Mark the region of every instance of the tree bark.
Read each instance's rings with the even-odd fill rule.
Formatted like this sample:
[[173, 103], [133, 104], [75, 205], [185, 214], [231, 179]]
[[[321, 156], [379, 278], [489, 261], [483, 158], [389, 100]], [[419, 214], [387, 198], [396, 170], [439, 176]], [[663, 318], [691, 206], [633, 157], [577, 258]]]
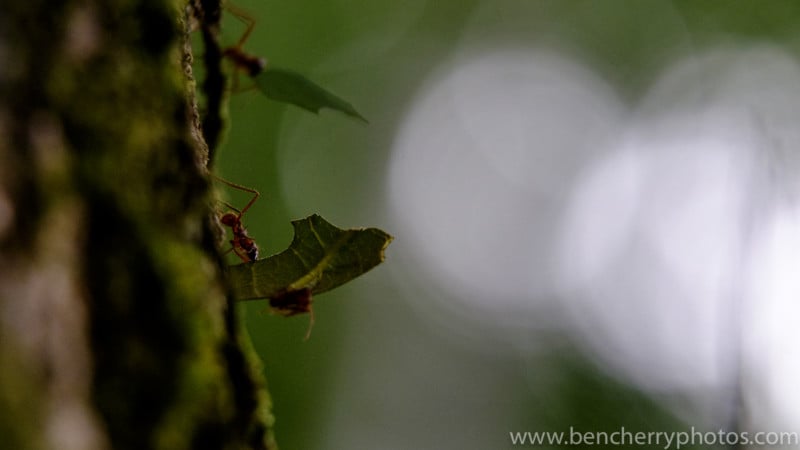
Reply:
[[273, 449], [272, 418], [260, 368], [226, 288], [217, 243], [221, 235], [209, 191], [207, 172], [209, 150], [202, 135], [195, 101], [185, 4], [163, 0], [67, 0], [60, 2], [37, 0], [6, 0], [0, 4], [0, 438], [3, 448], [26, 449]]

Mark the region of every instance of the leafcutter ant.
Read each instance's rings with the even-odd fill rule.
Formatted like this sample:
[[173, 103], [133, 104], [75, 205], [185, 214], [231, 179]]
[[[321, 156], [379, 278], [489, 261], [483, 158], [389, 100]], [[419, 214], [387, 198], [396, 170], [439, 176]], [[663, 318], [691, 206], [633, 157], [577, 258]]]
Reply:
[[269, 303], [273, 312], [288, 317], [308, 312], [310, 316], [309, 326], [305, 337], [305, 341], [309, 339], [314, 323], [314, 314], [312, 304], [313, 299], [312, 294], [312, 289], [307, 287], [299, 289], [293, 290], [288, 289], [270, 298]]
[[232, 247], [224, 253], [232, 251], [244, 262], [251, 262], [257, 260], [259, 251], [254, 239], [247, 234], [247, 230], [242, 224], [241, 218], [260, 196], [260, 193], [254, 189], [239, 185], [215, 176], [217, 180], [233, 188], [238, 189], [253, 194], [253, 196], [247, 204], [240, 210], [226, 202], [222, 202], [227, 207], [234, 212], [227, 212], [220, 217], [220, 222], [224, 225], [231, 228], [232, 236], [230, 242]]
[[[255, 20], [242, 11], [228, 5], [226, 8], [236, 17], [246, 24], [246, 30], [237, 43], [233, 46], [223, 50], [223, 56], [233, 63], [234, 67], [238, 70], [243, 70], [249, 77], [254, 77], [260, 73], [265, 69], [267, 63], [265, 59], [246, 53], [242, 48], [249, 37], [255, 25]], [[238, 88], [238, 79], [234, 72], [234, 89]]]
[[322, 108], [329, 108], [343, 113], [366, 123], [367, 121], [350, 103], [319, 86], [300, 74], [290, 70], [273, 67], [266, 70], [267, 64], [266, 60], [250, 54], [243, 50], [243, 46], [249, 37], [255, 26], [255, 21], [245, 13], [229, 6], [228, 10], [246, 25], [245, 32], [235, 45], [222, 51], [222, 56], [231, 62], [234, 68], [232, 86], [232, 91], [239, 91], [239, 73], [244, 72], [255, 82], [248, 89], [257, 88], [269, 99], [276, 101], [290, 104], [317, 114]]

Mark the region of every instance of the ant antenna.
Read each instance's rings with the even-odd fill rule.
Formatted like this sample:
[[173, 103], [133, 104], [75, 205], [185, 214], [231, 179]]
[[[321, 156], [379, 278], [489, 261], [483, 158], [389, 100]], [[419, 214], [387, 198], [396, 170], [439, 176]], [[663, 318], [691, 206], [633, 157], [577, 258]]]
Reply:
[[247, 40], [254, 27], [256, 22], [254, 18], [249, 14], [242, 9], [237, 7], [230, 4], [228, 4], [224, 7], [247, 26], [246, 30], [237, 43], [235, 47], [240, 49]]
[[238, 212], [240, 217], [250, 208], [261, 195], [257, 190], [241, 185], [231, 182], [218, 176], [212, 174], [212, 177], [218, 181], [231, 187], [239, 190], [253, 194], [253, 196], [249, 202], [245, 206], [241, 211], [227, 203], [223, 201], [224, 204], [231, 209]]

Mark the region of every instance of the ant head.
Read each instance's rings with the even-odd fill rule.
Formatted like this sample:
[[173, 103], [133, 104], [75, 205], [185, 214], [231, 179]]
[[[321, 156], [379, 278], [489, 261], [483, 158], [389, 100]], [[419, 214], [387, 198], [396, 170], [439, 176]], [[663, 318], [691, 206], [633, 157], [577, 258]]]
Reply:
[[253, 243], [252, 247], [248, 248], [246, 252], [247, 255], [251, 262], [252, 261], [256, 261], [258, 258], [259, 254], [259, 250], [257, 246]]
[[243, 62], [243, 66], [247, 72], [249, 76], [254, 77], [263, 72], [267, 64], [266, 59], [258, 57], [253, 57], [248, 60]]
[[239, 216], [237, 214], [231, 213], [226, 213], [220, 218], [220, 222], [225, 225], [231, 227], [235, 225], [240, 222]]

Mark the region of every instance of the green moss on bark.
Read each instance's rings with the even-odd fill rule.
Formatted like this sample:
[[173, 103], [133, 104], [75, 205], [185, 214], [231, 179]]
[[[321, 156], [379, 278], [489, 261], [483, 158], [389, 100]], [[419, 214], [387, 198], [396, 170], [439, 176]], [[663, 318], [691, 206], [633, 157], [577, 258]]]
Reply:
[[[0, 394], [14, 383], [23, 383], [21, 389], [39, 394], [30, 401], [43, 407], [27, 411], [46, 428], [54, 416], [53, 385], [76, 390], [70, 399], [86, 410], [88, 448], [142, 449], [221, 448], [273, 448], [269, 402], [257, 363], [225, 288], [211, 216], [206, 169], [207, 147], [193, 128], [194, 102], [188, 100], [194, 85], [185, 64], [184, 3], [158, 0], [44, 2], [11, 0], [0, 7], [0, 56], [12, 54], [20, 67], [0, 71], [0, 162], [0, 200], [10, 205], [12, 219], [6, 230], [0, 228], [0, 268], [12, 267], [19, 276], [0, 291], [0, 312], [7, 315], [23, 300], [48, 312], [48, 298], [63, 296], [81, 312], [74, 321], [31, 321], [44, 336], [75, 336], [70, 348], [89, 356], [74, 371], [89, 379], [71, 380], [60, 372], [58, 360], [65, 352], [57, 346], [17, 346], [3, 340], [3, 355], [18, 354], [32, 365], [30, 378], [0, 380]], [[26, 417], [2, 415], [0, 429], [16, 429], [17, 448], [36, 448], [43, 439], [20, 428]], [[55, 283], [42, 268], [48, 264], [70, 282], [70, 289], [41, 296], [33, 295], [36, 277], [46, 286]], [[62, 232], [69, 223], [63, 250], [53, 251], [51, 238]], [[0, 325], [0, 337], [27, 331]], [[52, 448], [59, 436], [50, 436], [43, 445]], [[0, 395], [0, 403], [13, 405], [13, 399]], [[0, 358], [4, 371], [11, 358]], [[48, 220], [56, 211], [62, 220]], [[56, 328], [74, 327], [72, 334]], [[16, 319], [6, 315], [0, 323]], [[6, 270], [0, 282], [11, 276]]]

